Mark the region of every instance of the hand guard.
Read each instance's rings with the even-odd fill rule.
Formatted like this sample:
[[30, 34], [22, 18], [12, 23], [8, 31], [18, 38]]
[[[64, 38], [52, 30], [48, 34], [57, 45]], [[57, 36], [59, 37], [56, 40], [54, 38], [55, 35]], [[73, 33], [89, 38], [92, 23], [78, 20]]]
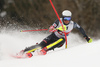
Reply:
[[54, 32], [58, 30], [53, 27], [55, 26], [51, 26], [49, 29], [49, 32]]
[[85, 38], [89, 44], [90, 43], [93, 41], [90, 37], [89, 37], [85, 37]]

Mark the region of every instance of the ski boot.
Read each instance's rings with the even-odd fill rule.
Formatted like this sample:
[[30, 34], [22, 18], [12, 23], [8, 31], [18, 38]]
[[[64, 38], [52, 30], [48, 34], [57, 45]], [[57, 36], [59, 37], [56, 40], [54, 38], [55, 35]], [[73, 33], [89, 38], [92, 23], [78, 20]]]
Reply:
[[33, 56], [32, 53], [26, 53], [27, 57], [30, 58]]
[[37, 54], [42, 55], [46, 55], [48, 50], [45, 46], [42, 50], [39, 50], [41, 51]]

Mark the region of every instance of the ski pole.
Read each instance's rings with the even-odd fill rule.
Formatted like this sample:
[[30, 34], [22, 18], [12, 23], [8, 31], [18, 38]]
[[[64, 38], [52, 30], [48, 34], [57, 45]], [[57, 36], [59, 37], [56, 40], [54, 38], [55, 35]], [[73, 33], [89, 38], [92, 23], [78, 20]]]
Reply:
[[36, 30], [22, 30], [19, 32], [26, 32], [37, 31], [45, 31], [49, 29], [38, 29]]

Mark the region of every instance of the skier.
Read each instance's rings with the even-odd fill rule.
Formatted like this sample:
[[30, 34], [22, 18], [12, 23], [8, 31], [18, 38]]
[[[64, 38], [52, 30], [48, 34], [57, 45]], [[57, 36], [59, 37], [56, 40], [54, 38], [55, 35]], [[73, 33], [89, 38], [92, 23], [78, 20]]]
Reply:
[[31, 53], [38, 49], [42, 49], [40, 50], [40, 54], [46, 55], [45, 54], [48, 52], [46, 51], [53, 50], [55, 49], [53, 48], [60, 47], [64, 44], [65, 40], [65, 37], [63, 29], [64, 29], [68, 37], [69, 34], [73, 29], [74, 28], [78, 29], [82, 34], [85, 39], [86, 39], [88, 43], [91, 43], [92, 41], [92, 39], [86, 35], [86, 34], [82, 27], [76, 23], [71, 20], [72, 14], [69, 10], [64, 10], [62, 13], [62, 18], [59, 19], [63, 22], [62, 23], [64, 28], [62, 28], [62, 27], [59, 20], [57, 19], [51, 27], [50, 25], [49, 32], [52, 32], [49, 36], [44, 39], [43, 40], [43, 41], [38, 44], [34, 45], [23, 50], [22, 52], [26, 53], [26, 54], [29, 58], [33, 56], [32, 54], [34, 53]]

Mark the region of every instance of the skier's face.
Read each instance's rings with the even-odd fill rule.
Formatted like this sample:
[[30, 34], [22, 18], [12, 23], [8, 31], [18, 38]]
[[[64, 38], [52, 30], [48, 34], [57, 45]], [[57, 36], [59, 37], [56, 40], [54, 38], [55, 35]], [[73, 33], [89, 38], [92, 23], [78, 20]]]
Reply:
[[69, 21], [68, 20], [64, 20], [65, 25], [66, 24], [69, 24]]
[[71, 17], [66, 17], [68, 16], [64, 17], [63, 16], [63, 20], [65, 24], [69, 24], [69, 23], [71, 19]]

